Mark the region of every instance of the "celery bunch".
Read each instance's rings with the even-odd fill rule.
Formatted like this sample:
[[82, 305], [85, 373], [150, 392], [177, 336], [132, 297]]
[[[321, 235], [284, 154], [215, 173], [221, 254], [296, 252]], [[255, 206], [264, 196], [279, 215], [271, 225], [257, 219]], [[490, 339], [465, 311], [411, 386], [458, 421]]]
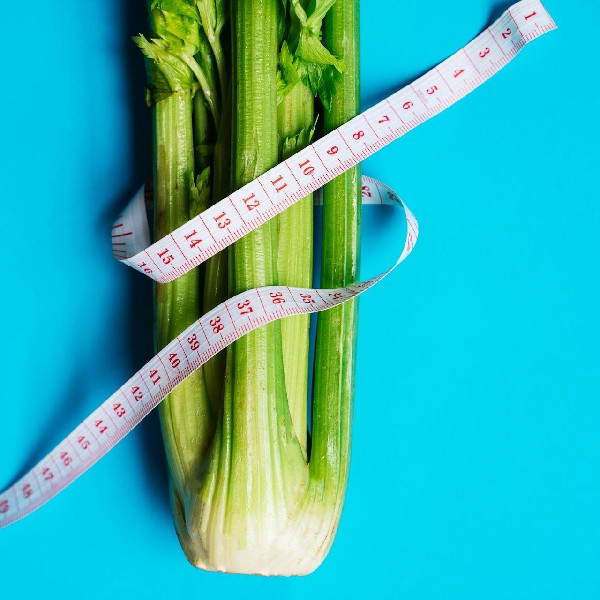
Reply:
[[[332, 543], [341, 512], [348, 474], [356, 341], [357, 307], [356, 300], [318, 315], [310, 444], [307, 433], [309, 317], [304, 315], [277, 321], [247, 334], [181, 384], [161, 405], [160, 414], [169, 467], [174, 518], [180, 542], [191, 563], [202, 568], [229, 572], [291, 575], [310, 573], [322, 562]], [[136, 41], [149, 60], [150, 82], [148, 96], [155, 117], [155, 238], [159, 238], [205, 208], [306, 146], [314, 135], [317, 112], [322, 112], [325, 131], [334, 129], [358, 113], [358, 0], [152, 0], [150, 7], [152, 38], [138, 37]], [[204, 312], [231, 295], [262, 285], [312, 286], [312, 197], [307, 197], [275, 219], [269, 221], [208, 262], [202, 276], [199, 268], [176, 281], [156, 288], [156, 342], [161, 348]], [[324, 187], [322, 286], [331, 288], [352, 283], [357, 279], [360, 194], [358, 170], [354, 169]]]

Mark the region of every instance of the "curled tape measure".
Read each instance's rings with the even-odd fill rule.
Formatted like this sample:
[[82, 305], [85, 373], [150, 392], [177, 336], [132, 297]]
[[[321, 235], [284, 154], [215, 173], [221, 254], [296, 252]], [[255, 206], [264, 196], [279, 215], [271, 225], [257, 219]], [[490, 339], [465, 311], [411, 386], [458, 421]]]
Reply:
[[[523, 0], [506, 11], [501, 18], [468, 45], [422, 77], [275, 167], [160, 240], [151, 245], [143, 195], [141, 190], [113, 226], [113, 252], [116, 258], [161, 283], [173, 280], [198, 265], [337, 176], [458, 101], [509, 63], [527, 43], [557, 27], [539, 0]], [[157, 354], [20, 480], [0, 495], [0, 527], [5, 527], [29, 514], [49, 500], [92, 466], [124, 437], [183, 380], [221, 350], [250, 331], [275, 320], [292, 315], [322, 311], [352, 299], [380, 281], [408, 256], [418, 238], [417, 220], [392, 190], [376, 180], [363, 177], [363, 203], [404, 206], [407, 223], [405, 243], [397, 262], [387, 271], [367, 281], [339, 289], [309, 289], [275, 286], [252, 289], [229, 299], [203, 316]]]

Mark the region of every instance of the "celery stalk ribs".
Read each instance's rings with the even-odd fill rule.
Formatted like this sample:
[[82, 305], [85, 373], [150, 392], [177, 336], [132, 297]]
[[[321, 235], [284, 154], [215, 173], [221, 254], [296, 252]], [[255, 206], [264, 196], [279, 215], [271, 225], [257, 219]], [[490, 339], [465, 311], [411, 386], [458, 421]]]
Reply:
[[[340, 518], [348, 475], [356, 347], [357, 303], [353, 301], [319, 315], [316, 338], [311, 440], [307, 425], [310, 320], [306, 314], [277, 321], [246, 334], [177, 387], [161, 405], [160, 416], [169, 469], [174, 520], [181, 544], [191, 564], [205, 569], [241, 573], [297, 575], [309, 573], [319, 566], [330, 548]], [[150, 5], [152, 38], [135, 38], [148, 60], [150, 79], [148, 97], [154, 113], [155, 165], [155, 237], [160, 238], [202, 210], [308, 145], [315, 133], [318, 115], [329, 132], [358, 113], [358, 0], [153, 0]], [[310, 195], [209, 261], [201, 275], [198, 268], [174, 282], [156, 287], [156, 345], [162, 347], [211, 307], [230, 296], [254, 287], [271, 285], [312, 286], [313, 241], [313, 201]], [[359, 170], [353, 169], [324, 187], [322, 287], [337, 287], [353, 283], [357, 278], [360, 204]]]

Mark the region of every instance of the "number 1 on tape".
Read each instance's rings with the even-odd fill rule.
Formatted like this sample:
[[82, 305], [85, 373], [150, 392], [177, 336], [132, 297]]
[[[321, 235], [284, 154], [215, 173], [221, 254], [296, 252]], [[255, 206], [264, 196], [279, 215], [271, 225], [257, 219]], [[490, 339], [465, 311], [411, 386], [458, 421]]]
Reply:
[[[464, 48], [422, 77], [259, 177], [156, 243], [150, 243], [142, 193], [137, 197], [115, 223], [113, 230], [113, 251], [116, 258], [160, 282], [170, 281], [193, 268], [378, 150], [456, 102], [487, 80], [514, 58], [526, 44], [557, 27], [539, 0], [523, 0], [506, 11], [499, 20]], [[19, 481], [0, 494], [0, 528], [5, 527], [29, 514], [49, 500], [93, 465], [125, 436], [185, 378], [222, 349], [250, 331], [271, 321], [291, 315], [322, 311], [352, 299], [377, 283], [409, 255], [418, 237], [418, 223], [406, 206], [407, 233], [400, 257], [391, 269], [367, 281], [339, 289], [326, 290], [274, 287], [252, 289], [228, 300], [199, 319], [155, 356]], [[391, 188], [374, 180], [363, 178], [363, 202], [404, 205]]]

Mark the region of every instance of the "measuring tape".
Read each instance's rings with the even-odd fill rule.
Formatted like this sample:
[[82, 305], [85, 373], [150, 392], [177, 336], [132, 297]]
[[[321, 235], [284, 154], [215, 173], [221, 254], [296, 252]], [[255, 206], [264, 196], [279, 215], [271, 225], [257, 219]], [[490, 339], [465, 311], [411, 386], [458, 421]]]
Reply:
[[539, 0], [525, 0], [513, 6], [491, 27], [465, 47], [428, 73], [265, 173], [152, 245], [149, 236], [135, 240], [133, 233], [136, 223], [142, 218], [143, 206], [133, 206], [116, 220], [113, 232], [113, 251], [116, 258], [161, 283], [171, 281], [203, 262], [336, 177], [461, 99], [501, 69], [529, 42], [556, 27]]
[[[151, 245], [142, 189], [117, 220], [113, 228], [113, 253], [116, 258], [161, 283], [173, 280], [206, 260], [345, 171], [463, 98], [510, 62], [527, 43], [557, 27], [539, 0], [523, 0], [506, 11], [501, 18], [468, 45], [422, 77], [275, 167], [155, 243]], [[418, 239], [418, 223], [411, 212], [387, 185], [363, 176], [363, 204], [390, 204], [404, 207], [407, 225], [406, 239], [398, 260], [389, 270], [364, 282], [338, 289], [316, 289], [275, 286], [252, 289], [229, 299], [203, 316], [158, 353], [18, 482], [0, 494], [0, 527], [5, 527], [29, 514], [48, 501], [97, 462], [125, 436], [181, 382], [213, 356], [247, 333], [272, 321], [289, 316], [326, 310], [354, 298], [381, 280], [408, 256]]]

